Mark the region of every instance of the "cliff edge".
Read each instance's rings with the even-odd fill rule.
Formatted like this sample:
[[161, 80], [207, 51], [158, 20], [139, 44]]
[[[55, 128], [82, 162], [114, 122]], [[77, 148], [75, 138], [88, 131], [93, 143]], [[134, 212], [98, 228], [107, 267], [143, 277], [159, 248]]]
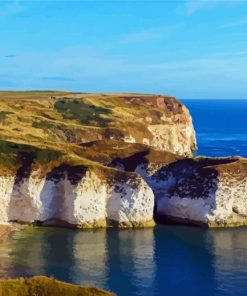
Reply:
[[195, 133], [189, 112], [185, 106], [173, 97], [160, 95], [122, 94], [91, 94], [60, 92], [0, 92], [0, 223], [4, 224], [12, 222], [83, 228], [102, 227], [145, 227], [154, 225], [154, 221], [164, 223], [171, 221], [196, 224], [210, 227], [247, 225], [246, 203], [247, 197], [247, 160], [242, 158], [192, 158], [196, 145]]
[[[196, 147], [195, 136], [191, 118], [186, 107], [173, 97], [154, 95], [126, 94], [88, 94], [61, 92], [0, 92], [0, 199], [1, 203], [0, 212], [0, 222], [36, 223], [40, 225], [56, 225], [85, 228], [114, 226], [125, 227], [141, 227], [153, 225], [153, 212], [155, 200], [153, 192], [144, 179], [136, 172], [124, 171], [102, 160], [102, 153], [98, 153], [92, 145], [96, 142], [103, 143], [104, 157], [108, 159], [116, 149], [120, 155], [129, 155], [147, 149], [161, 155], [163, 151], [169, 151], [182, 156], [191, 156]], [[113, 145], [118, 145], [115, 150]]]

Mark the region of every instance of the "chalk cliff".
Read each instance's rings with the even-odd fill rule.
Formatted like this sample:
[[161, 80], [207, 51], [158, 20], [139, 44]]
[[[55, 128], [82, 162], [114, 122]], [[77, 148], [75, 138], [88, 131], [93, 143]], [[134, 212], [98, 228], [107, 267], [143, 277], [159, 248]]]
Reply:
[[182, 160], [171, 164], [158, 173], [158, 175], [162, 174], [162, 179], [166, 182], [160, 193], [159, 188], [153, 184], [154, 193], [157, 187], [156, 210], [156, 219], [162, 222], [169, 220], [196, 224], [209, 227], [239, 226], [243, 225], [247, 225], [247, 160], [242, 158], [208, 158], [195, 158], [197, 159]]
[[129, 94], [79, 94], [63, 92], [0, 92], [0, 224], [11, 222], [36, 223], [42, 225], [57, 225], [83, 228], [117, 226], [122, 227], [141, 227], [154, 225], [154, 220], [162, 223], [169, 220], [197, 224], [211, 227], [222, 226], [235, 226], [247, 224], [247, 160], [242, 158], [191, 158], [196, 146], [195, 134], [189, 112], [176, 98], [166, 96]]
[[146, 147], [152, 147], [158, 150], [168, 150], [183, 156], [192, 154], [196, 147], [195, 135], [190, 115], [186, 107], [173, 97], [153, 95], [125, 94], [89, 94], [61, 92], [0, 92], [0, 223], [7, 223], [12, 221], [24, 223], [36, 223], [44, 225], [61, 225], [71, 227], [103, 227], [115, 225], [122, 227], [140, 227], [153, 225], [154, 194], [152, 190], [138, 173], [132, 172], [125, 172], [107, 162], [102, 161], [102, 153], [98, 153], [92, 145], [95, 141], [102, 144], [99, 148], [103, 150], [106, 158], [114, 152], [112, 145], [120, 143], [117, 149], [121, 153], [125, 147], [129, 147], [128, 155]]
[[54, 164], [54, 166], [51, 170], [41, 164], [31, 164], [27, 167], [25, 161], [25, 165], [7, 172], [2, 171], [0, 178], [0, 222], [5, 223], [10, 222], [31, 223], [35, 222], [42, 225], [59, 225], [63, 226], [84, 228], [114, 226], [125, 227], [140, 227], [153, 225], [153, 218], [154, 196], [152, 190], [138, 174], [118, 171], [114, 169], [97, 166], [73, 165], [64, 164], [58, 165]]
[[[166, 223], [170, 221], [194, 224], [209, 227], [239, 226], [243, 225], [247, 225], [247, 160], [239, 157], [227, 158], [205, 158], [199, 157], [186, 159], [168, 152], [162, 152], [153, 150], [142, 145], [135, 144], [129, 147], [125, 144], [115, 142], [111, 143], [112, 151], [106, 154], [107, 149], [109, 152], [110, 143], [95, 142], [90, 144], [90, 148], [97, 153], [97, 160], [107, 165], [115, 167], [120, 170], [138, 173], [147, 183], [153, 191], [155, 198], [155, 206], [154, 217], [157, 222], [162, 223]], [[91, 157], [88, 146], [83, 148], [83, 153], [89, 158]]]

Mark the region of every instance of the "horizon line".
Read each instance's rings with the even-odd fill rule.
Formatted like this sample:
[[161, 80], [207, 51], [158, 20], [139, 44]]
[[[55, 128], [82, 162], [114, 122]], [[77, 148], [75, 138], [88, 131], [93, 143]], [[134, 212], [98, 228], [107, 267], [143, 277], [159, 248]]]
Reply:
[[247, 97], [243, 98], [224, 98], [200, 97], [193, 97], [195, 96], [189, 97], [182, 97], [165, 93], [160, 92], [162, 93], [142, 92], [125, 92], [127, 91], [121, 92], [108, 92], [104, 91], [100, 92], [100, 91], [95, 92], [75, 91], [71, 90], [53, 89], [0, 89], [0, 93], [3, 92], [61, 92], [75, 94], [123, 94], [144, 95], [157, 95], [173, 97], [179, 100], [247, 100]]

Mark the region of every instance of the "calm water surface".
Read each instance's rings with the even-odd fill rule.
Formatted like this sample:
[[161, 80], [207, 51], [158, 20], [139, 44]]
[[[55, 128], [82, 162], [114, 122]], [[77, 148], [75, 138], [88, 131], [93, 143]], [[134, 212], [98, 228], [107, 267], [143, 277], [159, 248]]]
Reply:
[[[24, 231], [12, 234], [4, 244], [0, 244], [0, 276], [5, 277], [31, 276], [37, 274], [42, 274], [77, 284], [93, 285], [114, 291], [120, 296], [166, 296], [179, 296], [183, 295], [198, 296], [247, 296], [247, 228], [207, 230], [193, 227], [175, 226], [159, 226], [154, 229], [115, 231], [111, 230], [85, 231], [78, 231], [50, 228], [28, 228]], [[224, 101], [220, 100], [184, 100], [192, 115], [197, 135], [199, 149], [198, 154], [212, 156], [242, 155], [247, 157], [247, 101], [233, 100]]]
[[207, 230], [194, 227], [176, 226], [158, 226], [154, 229], [130, 230], [116, 231], [112, 230], [80, 231], [50, 228], [31, 228], [12, 234], [6, 242], [0, 245], [0, 276], [9, 276], [13, 277], [43, 274], [74, 283], [89, 285], [94, 285], [114, 291], [120, 296], [140, 295], [144, 296], [161, 295], [184, 295], [207, 296], [211, 295], [246, 296], [247, 292], [247, 253], [246, 228], [217, 230]]
[[217, 156], [239, 155], [247, 157], [247, 100], [238, 100], [182, 100], [189, 109], [193, 119], [194, 126], [196, 131], [198, 144], [198, 155]]

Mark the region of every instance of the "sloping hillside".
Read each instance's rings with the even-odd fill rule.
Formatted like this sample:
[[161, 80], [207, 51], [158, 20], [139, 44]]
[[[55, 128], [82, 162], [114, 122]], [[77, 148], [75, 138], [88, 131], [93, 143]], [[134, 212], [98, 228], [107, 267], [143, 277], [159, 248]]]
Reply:
[[147, 145], [159, 150], [167, 151], [182, 155], [191, 155], [196, 148], [195, 135], [190, 115], [185, 106], [172, 97], [165, 96], [130, 94], [81, 94], [61, 92], [0, 92], [0, 139], [40, 147], [47, 147], [67, 153], [71, 150], [70, 146], [98, 140], [118, 140], [133, 143], [139, 143]]

